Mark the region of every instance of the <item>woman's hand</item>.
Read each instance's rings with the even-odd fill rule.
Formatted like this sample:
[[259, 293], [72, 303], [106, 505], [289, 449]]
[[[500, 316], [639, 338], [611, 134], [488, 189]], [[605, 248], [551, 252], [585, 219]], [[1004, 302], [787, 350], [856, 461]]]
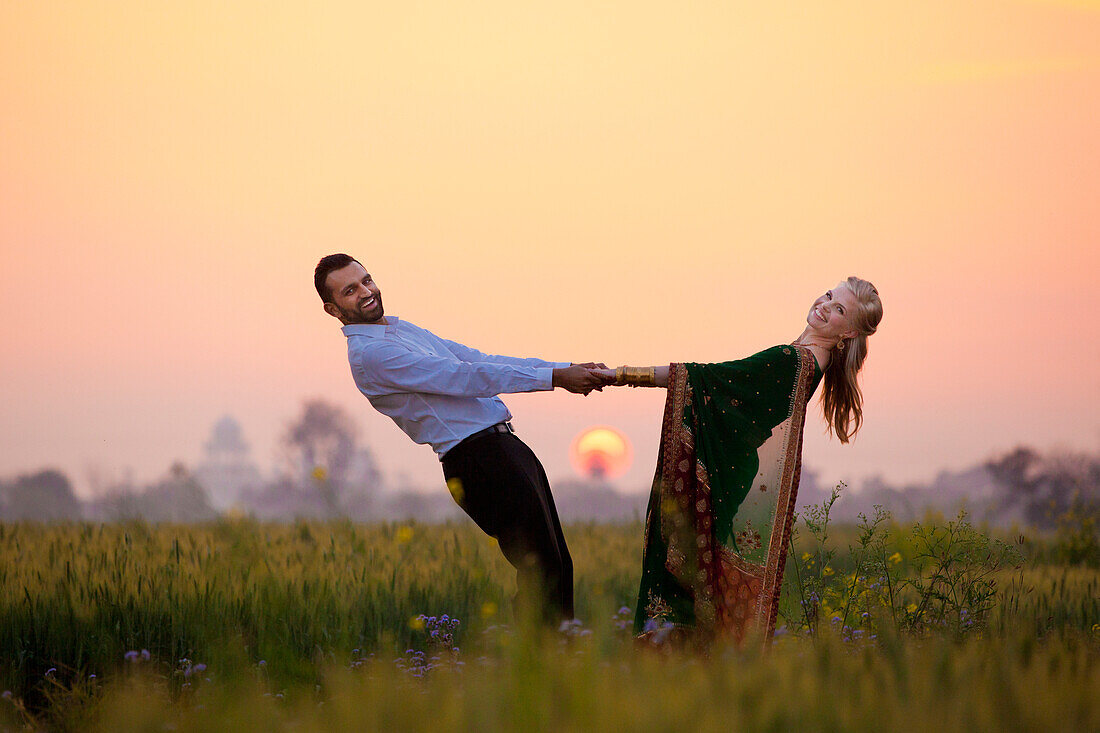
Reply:
[[608, 386], [620, 386], [615, 383], [616, 370], [604, 367], [592, 370], [598, 374], [608, 379]]

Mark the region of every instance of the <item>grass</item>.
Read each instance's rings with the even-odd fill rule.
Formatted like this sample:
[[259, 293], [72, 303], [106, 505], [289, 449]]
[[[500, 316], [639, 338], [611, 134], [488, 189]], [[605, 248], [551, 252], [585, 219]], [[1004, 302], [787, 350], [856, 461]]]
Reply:
[[[766, 655], [754, 644], [740, 650], [718, 646], [706, 657], [637, 649], [614, 618], [621, 605], [632, 606], [639, 574], [640, 525], [573, 525], [565, 529], [576, 566], [577, 611], [586, 629], [551, 635], [517, 633], [508, 612], [513, 576], [493, 542], [468, 525], [258, 524], [245, 519], [206, 525], [0, 525], [0, 689], [12, 693], [0, 700], [0, 728], [197, 730], [482, 729], [486, 728], [659, 730], [786, 729], [1100, 729], [1100, 569], [1051, 563], [1053, 540], [1031, 539], [1023, 546], [1024, 562], [991, 571], [994, 593], [988, 613], [973, 627], [921, 624], [887, 622], [887, 613], [868, 613], [867, 634], [853, 639], [825, 621], [834, 608], [823, 604], [821, 622], [812, 637], [800, 626], [794, 569], [840, 583], [822, 587], [826, 604], [843, 602], [835, 588], [852, 588], [865, 554], [846, 555], [847, 545], [858, 546], [859, 529], [839, 526], [830, 532], [830, 575], [808, 564], [826, 556], [805, 532], [795, 543], [783, 605], [789, 624]], [[903, 558], [892, 565], [899, 579], [920, 577], [919, 536], [894, 526], [882, 548]], [[432, 643], [420, 614], [461, 618], [452, 644]], [[847, 606], [876, 610], [863, 595]], [[910, 594], [898, 606], [917, 605]]]

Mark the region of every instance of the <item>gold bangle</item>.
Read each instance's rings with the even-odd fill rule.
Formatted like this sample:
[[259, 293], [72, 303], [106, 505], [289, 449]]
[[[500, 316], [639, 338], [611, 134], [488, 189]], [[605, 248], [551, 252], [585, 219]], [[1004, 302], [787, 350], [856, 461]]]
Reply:
[[645, 386], [653, 387], [656, 386], [655, 375], [655, 367], [620, 367], [616, 372], [616, 383], [620, 385], [626, 385], [634, 387]]

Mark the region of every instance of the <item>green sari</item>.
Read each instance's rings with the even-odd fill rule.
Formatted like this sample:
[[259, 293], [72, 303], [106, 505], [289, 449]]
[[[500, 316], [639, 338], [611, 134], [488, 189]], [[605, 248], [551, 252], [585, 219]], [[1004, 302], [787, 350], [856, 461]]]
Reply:
[[807, 403], [822, 377], [811, 351], [802, 346], [778, 345], [742, 360], [715, 364], [671, 364], [657, 467], [647, 512], [642, 575], [635, 619], [635, 634], [659, 638], [671, 628], [692, 628], [706, 638], [725, 637], [741, 643], [750, 631], [770, 639], [774, 627], [801, 466], [802, 437]]

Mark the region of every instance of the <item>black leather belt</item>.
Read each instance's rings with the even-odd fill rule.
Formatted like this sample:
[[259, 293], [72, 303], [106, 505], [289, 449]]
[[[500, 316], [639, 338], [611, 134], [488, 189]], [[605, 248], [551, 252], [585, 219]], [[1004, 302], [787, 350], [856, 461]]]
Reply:
[[470, 443], [479, 438], [495, 433], [514, 433], [515, 431], [510, 422], [501, 422], [488, 427], [471, 434], [465, 438], [448, 451], [448, 454], [460, 446]]

